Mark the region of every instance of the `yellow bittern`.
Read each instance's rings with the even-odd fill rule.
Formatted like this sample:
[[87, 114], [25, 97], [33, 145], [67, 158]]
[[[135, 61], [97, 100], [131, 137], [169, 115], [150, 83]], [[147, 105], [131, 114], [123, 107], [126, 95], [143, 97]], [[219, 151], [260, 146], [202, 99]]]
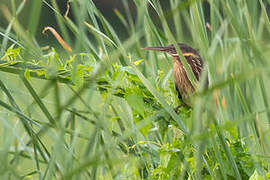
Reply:
[[[170, 44], [172, 45], [161, 47], [147, 47], [143, 49], [148, 50], [152, 50], [165, 52], [170, 54], [173, 58], [173, 66], [175, 85], [176, 89], [178, 93], [178, 98], [185, 104], [189, 106], [192, 106], [189, 98], [192, 93], [194, 93], [195, 89], [192, 84], [181, 61], [179, 57], [173, 44]], [[200, 79], [204, 65], [204, 62], [199, 54], [196, 50], [189, 46], [183, 43], [178, 43], [178, 45], [183, 55], [186, 59], [188, 64], [197, 80], [198, 81], [200, 81]], [[208, 85], [208, 79], [206, 79], [206, 84], [205, 82], [206, 88]]]

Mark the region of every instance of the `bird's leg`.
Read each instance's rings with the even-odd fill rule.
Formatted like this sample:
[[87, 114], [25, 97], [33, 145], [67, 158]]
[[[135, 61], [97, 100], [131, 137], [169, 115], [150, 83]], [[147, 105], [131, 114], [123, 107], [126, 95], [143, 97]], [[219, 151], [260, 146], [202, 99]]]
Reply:
[[179, 105], [173, 109], [175, 110], [174, 111], [178, 114], [178, 112], [179, 108], [183, 105]]
[[184, 104], [182, 104], [178, 105], [178, 106], [174, 108], [174, 110], [178, 115], [178, 112], [179, 108], [185, 106]]
[[190, 107], [188, 105], [182, 102], [181, 103], [181, 104], [174, 108], [174, 110], [178, 115], [178, 112], [181, 107]]

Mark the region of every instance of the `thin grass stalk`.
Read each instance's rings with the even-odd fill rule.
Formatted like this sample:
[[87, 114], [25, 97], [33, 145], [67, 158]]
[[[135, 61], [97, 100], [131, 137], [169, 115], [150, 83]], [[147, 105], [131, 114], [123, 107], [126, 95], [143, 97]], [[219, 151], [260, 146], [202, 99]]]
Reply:
[[21, 76], [21, 78], [25, 86], [28, 90], [29, 92], [35, 100], [39, 106], [41, 110], [47, 118], [48, 119], [50, 123], [54, 125], [55, 124], [55, 120], [54, 119], [42, 101], [38, 95], [35, 91], [34, 89], [26, 78]]
[[[63, 38], [67, 43], [68, 44], [72, 44], [71, 41], [72, 43], [67, 27], [66, 28], [65, 23], [67, 23], [65, 17], [64, 17], [59, 13], [60, 11], [58, 6], [55, 0], [52, 0], [52, 6], [54, 7], [48, 6], [51, 7], [55, 14], [55, 16], [57, 21], [57, 25], [58, 25], [61, 32], [61, 36], [63, 36]], [[69, 5], [67, 2], [67, 9]], [[66, 13], [68, 12], [68, 8], [66, 12]], [[64, 14], [67, 15], [68, 15], [68, 14]]]
[[38, 25], [40, 18], [41, 13], [42, 1], [40, 0], [36, 1], [33, 1], [33, 3], [31, 3], [31, 7], [29, 16], [28, 21], [28, 26], [27, 26], [30, 33], [33, 37], [35, 36], [38, 26]]

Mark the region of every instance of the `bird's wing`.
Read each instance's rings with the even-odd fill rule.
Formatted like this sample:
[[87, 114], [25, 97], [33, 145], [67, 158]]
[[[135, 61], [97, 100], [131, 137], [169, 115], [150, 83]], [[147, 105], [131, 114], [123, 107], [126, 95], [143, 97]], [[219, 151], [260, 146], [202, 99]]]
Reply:
[[203, 62], [200, 56], [192, 53], [183, 53], [183, 54], [191, 68], [195, 76], [198, 81], [200, 80], [201, 73], [203, 69]]

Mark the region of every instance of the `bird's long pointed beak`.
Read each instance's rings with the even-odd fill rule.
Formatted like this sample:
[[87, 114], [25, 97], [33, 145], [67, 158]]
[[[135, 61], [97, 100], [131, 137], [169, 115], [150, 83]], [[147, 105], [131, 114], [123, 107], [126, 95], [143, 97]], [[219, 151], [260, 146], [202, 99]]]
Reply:
[[146, 47], [142, 49], [146, 50], [150, 50], [159, 51], [168, 52], [169, 51], [169, 47]]

